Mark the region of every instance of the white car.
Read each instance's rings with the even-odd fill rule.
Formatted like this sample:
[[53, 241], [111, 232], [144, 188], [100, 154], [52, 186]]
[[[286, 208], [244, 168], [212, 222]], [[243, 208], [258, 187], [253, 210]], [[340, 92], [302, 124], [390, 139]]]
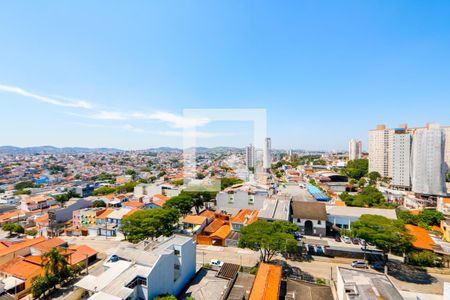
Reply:
[[351, 239], [350, 238], [346, 236], [342, 236], [342, 239], [345, 243], [350, 244], [351, 243]]
[[216, 259], [212, 259], [210, 262], [210, 267], [211, 265], [212, 269], [219, 269], [223, 266], [224, 262], [221, 261]]
[[368, 267], [368, 266], [367, 262], [363, 261], [353, 261], [351, 265], [353, 266], [351, 267], [358, 268], [363, 268], [367, 269]]

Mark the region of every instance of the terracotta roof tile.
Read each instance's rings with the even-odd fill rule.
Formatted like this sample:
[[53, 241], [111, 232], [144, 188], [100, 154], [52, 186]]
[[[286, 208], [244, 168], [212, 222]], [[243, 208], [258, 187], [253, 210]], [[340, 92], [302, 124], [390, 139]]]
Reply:
[[412, 243], [414, 247], [420, 249], [433, 250], [433, 245], [434, 247], [435, 243], [431, 238], [428, 233], [427, 230], [421, 227], [409, 224], [405, 225], [405, 226], [410, 233], [410, 234], [414, 236], [415, 238]]
[[199, 225], [202, 225], [207, 219], [206, 217], [202, 216], [187, 215], [182, 221], [183, 223]]
[[280, 287], [282, 270], [281, 266], [262, 263], [260, 265], [251, 290], [249, 300], [279, 300], [279, 291]]
[[24, 260], [24, 258], [19, 256], [0, 266], [0, 272], [8, 274], [24, 280], [34, 277], [40, 274], [43, 268], [38, 264], [37, 264]]
[[229, 224], [224, 224], [226, 225], [222, 225], [217, 231], [212, 234], [211, 233], [211, 237], [217, 237], [223, 239], [225, 239], [231, 231], [231, 228]]
[[42, 252], [47, 252], [51, 250], [53, 248], [55, 248], [62, 245], [66, 243], [65, 241], [59, 238], [53, 238], [48, 240], [47, 240], [32, 246], [32, 247], [37, 249], [41, 251]]
[[5, 249], [0, 250], [0, 256], [3, 256], [8, 254], [13, 253], [17, 251], [25, 248], [30, 247], [41, 242], [45, 241], [47, 239], [44, 237], [39, 237], [37, 238], [31, 239], [12, 245], [9, 247]]
[[225, 221], [220, 219], [216, 219], [211, 223], [204, 229], [204, 233], [211, 234], [217, 231], [221, 226], [225, 224]]

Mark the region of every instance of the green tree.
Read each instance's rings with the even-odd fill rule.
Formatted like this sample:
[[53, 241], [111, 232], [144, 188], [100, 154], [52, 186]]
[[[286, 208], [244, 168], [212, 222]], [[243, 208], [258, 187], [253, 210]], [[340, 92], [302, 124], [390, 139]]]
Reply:
[[106, 186], [104, 186], [94, 190], [93, 193], [94, 196], [106, 195], [108, 194], [115, 193], [116, 191], [116, 189], [112, 187]]
[[30, 236], [34, 236], [33, 237], [37, 235], [38, 231], [35, 229], [29, 229], [31, 230], [26, 230], [25, 233], [26, 234]]
[[351, 232], [354, 237], [362, 238], [372, 243], [380, 249], [381, 249], [385, 252], [389, 252], [394, 251], [398, 253], [403, 253], [407, 251], [411, 248], [411, 242], [412, 238], [405, 227], [403, 221], [399, 220], [392, 220], [383, 216], [375, 215], [362, 215], [359, 220], [353, 222]]
[[406, 210], [398, 210], [397, 213], [397, 218], [401, 220], [406, 224], [418, 225], [419, 221], [418, 215], [413, 215], [410, 211]]
[[128, 241], [135, 243], [148, 238], [154, 239], [162, 235], [165, 236], [169, 236], [173, 234], [174, 226], [179, 220], [180, 214], [176, 209], [170, 208], [156, 208], [148, 210], [141, 210], [136, 212], [131, 215], [123, 218], [121, 230]]
[[3, 224], [2, 230], [4, 231], [8, 231], [10, 236], [13, 234], [11, 233], [24, 233], [25, 231], [23, 227], [19, 224], [15, 223], [8, 223], [4, 225]]
[[440, 266], [441, 264], [438, 255], [430, 251], [425, 250], [423, 251], [415, 251], [409, 254], [408, 256], [409, 264], [422, 267], [431, 267]]
[[259, 220], [249, 225], [241, 228], [241, 235], [239, 239], [238, 246], [241, 248], [248, 248], [252, 250], [260, 252], [260, 260], [264, 262], [270, 261], [275, 254], [285, 252], [295, 252], [297, 247], [297, 242], [291, 233], [298, 229], [298, 228], [295, 224], [281, 221], [269, 222]]
[[182, 195], [184, 196], [181, 195], [170, 198], [164, 205], [164, 207], [168, 207], [177, 209], [182, 215], [186, 215], [186, 214], [190, 213], [194, 205], [192, 198], [190, 196]]
[[178, 299], [174, 296], [170, 295], [161, 295], [157, 297], [156, 296], [155, 300], [176, 300]]
[[60, 253], [57, 248], [53, 248], [47, 252], [42, 255], [42, 259], [46, 277], [55, 276], [57, 280], [57, 283], [60, 283], [71, 276], [71, 270], [68, 263], [66, 256]]
[[179, 196], [184, 196], [188, 197], [192, 199], [192, 204], [195, 209], [197, 214], [200, 213], [200, 209], [205, 206], [205, 203], [210, 201], [216, 197], [217, 192], [188, 190], [190, 191], [183, 190], [180, 194]]
[[366, 176], [369, 178], [369, 184], [372, 185], [376, 185], [376, 184], [381, 178], [381, 177], [380, 173], [379, 173], [375, 171], [371, 172]]
[[15, 183], [14, 189], [17, 190], [22, 190], [26, 188], [31, 188], [35, 187], [35, 186], [32, 181], [24, 181], [20, 182], [16, 184]]
[[236, 184], [243, 183], [243, 180], [233, 177], [223, 177], [225, 178], [221, 178], [221, 189], [223, 190], [227, 188]]
[[94, 200], [92, 203], [92, 207], [96, 208], [97, 207], [106, 207], [106, 203], [102, 200]]
[[57, 279], [53, 276], [38, 276], [33, 280], [32, 284], [31, 291], [33, 298], [34, 299], [38, 299], [43, 296], [45, 296], [46, 295], [44, 294], [57, 284], [56, 283]]
[[347, 166], [342, 171], [342, 173], [350, 178], [352, 178], [358, 180], [367, 175], [368, 169], [368, 160], [366, 159], [358, 159], [356, 160], [352, 160], [348, 161]]
[[419, 223], [422, 223], [428, 226], [440, 225], [440, 223], [444, 218], [444, 217], [443, 213], [435, 210], [422, 210], [421, 212], [420, 210], [418, 217]]
[[64, 193], [59, 195], [55, 195], [54, 197], [56, 201], [60, 203], [61, 206], [63, 206], [65, 202], [69, 201], [72, 198], [77, 198], [81, 197], [72, 190], [70, 190], [66, 193]]

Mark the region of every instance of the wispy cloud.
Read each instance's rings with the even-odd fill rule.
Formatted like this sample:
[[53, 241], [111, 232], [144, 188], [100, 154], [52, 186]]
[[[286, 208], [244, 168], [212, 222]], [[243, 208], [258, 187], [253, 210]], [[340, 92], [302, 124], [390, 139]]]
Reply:
[[5, 85], [0, 85], [0, 91], [3, 92], [15, 94], [20, 95], [26, 97], [32, 98], [39, 101], [58, 106], [70, 107], [79, 108], [84, 108], [89, 109], [93, 107], [93, 105], [87, 101], [81, 100], [62, 99], [58, 99], [54, 97], [50, 97], [32, 93], [21, 88], [13, 86]]
[[138, 112], [130, 113], [115, 111], [99, 111], [93, 113], [87, 116], [93, 119], [104, 120], [149, 120], [160, 121], [166, 123], [173, 128], [191, 128], [203, 126], [210, 122], [210, 120], [203, 118], [187, 118], [182, 116], [167, 112], [159, 111], [152, 113], [140, 113]]
[[188, 137], [199, 138], [210, 138], [226, 136], [232, 136], [236, 135], [232, 133], [219, 132], [215, 132], [195, 131], [173, 131], [170, 130], [166, 131], [158, 131], [152, 132], [158, 135], [164, 136], [175, 137], [184, 137], [184, 136]]
[[73, 123], [78, 126], [79, 126], [95, 128], [101, 128], [117, 130], [121, 130], [134, 132], [141, 133], [145, 132], [145, 130], [141, 128], [133, 126], [134, 125], [128, 124], [117, 126], [113, 126], [100, 124], [82, 123], [77, 123]]

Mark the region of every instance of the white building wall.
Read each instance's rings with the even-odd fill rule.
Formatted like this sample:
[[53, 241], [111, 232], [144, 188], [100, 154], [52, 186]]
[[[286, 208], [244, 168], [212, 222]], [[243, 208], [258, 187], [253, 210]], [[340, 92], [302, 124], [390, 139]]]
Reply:
[[264, 201], [268, 196], [268, 193], [260, 194], [256, 194], [254, 195], [247, 192], [239, 190], [233, 193], [222, 192], [218, 193], [216, 197], [217, 207], [220, 209], [227, 208], [252, 209], [257, 210], [262, 209]]
[[408, 133], [395, 133], [393, 137], [392, 165], [392, 175], [393, 173], [391, 184], [397, 187], [402, 187], [408, 189], [411, 187], [410, 173], [411, 161], [411, 135]]
[[412, 151], [412, 191], [419, 194], [436, 195], [445, 195], [446, 193], [445, 178], [446, 166], [444, 162], [445, 152], [445, 137], [442, 130], [438, 124], [432, 124], [425, 128], [421, 128], [416, 130], [413, 136]]

